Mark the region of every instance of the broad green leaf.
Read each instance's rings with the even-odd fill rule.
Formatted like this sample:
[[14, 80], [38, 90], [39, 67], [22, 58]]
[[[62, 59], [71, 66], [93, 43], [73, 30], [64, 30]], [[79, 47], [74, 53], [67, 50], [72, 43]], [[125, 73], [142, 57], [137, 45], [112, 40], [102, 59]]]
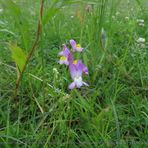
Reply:
[[15, 44], [13, 43], [9, 43], [8, 46], [9, 44], [9, 49], [10, 49], [12, 53], [12, 57], [15, 62], [17, 65], [20, 71], [21, 72], [22, 72], [24, 65], [26, 61], [26, 57], [27, 57], [25, 53], [24, 53], [22, 49]]

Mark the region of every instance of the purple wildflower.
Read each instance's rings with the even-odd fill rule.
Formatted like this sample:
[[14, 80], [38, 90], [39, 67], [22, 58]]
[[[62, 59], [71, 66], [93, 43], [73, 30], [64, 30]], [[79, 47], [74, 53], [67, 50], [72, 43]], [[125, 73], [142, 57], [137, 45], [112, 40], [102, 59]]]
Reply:
[[60, 53], [59, 51], [59, 56], [66, 56], [71, 52], [69, 50], [65, 44], [63, 44], [63, 49]]
[[70, 42], [70, 43], [72, 47], [73, 51], [82, 52], [83, 50], [83, 49], [80, 44], [78, 44], [74, 41], [76, 40], [71, 39]]
[[77, 62], [82, 68], [83, 75], [84, 74], [88, 74], [88, 68], [83, 64], [81, 60], [77, 60], [79, 61], [75, 60], [73, 63]]
[[73, 82], [69, 85], [69, 89], [73, 89], [76, 88], [74, 87], [79, 88], [84, 85], [89, 86], [89, 85], [82, 80], [82, 75], [83, 73], [88, 74], [88, 70], [86, 66], [84, 66], [84, 64], [79, 60], [77, 61], [75, 61], [69, 65], [69, 69], [70, 71], [71, 77], [73, 80]]
[[68, 65], [73, 62], [73, 57], [66, 45], [63, 45], [63, 52], [62, 50], [59, 54], [60, 57], [61, 55], [59, 62], [59, 64], [63, 64]]

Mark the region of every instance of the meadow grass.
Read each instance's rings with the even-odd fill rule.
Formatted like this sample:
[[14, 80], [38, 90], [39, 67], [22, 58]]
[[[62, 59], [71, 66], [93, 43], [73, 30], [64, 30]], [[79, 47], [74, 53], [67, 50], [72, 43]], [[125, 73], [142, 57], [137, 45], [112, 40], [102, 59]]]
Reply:
[[[64, 0], [60, 1], [56, 0], [51, 1], [45, 0], [45, 4], [42, 25], [42, 34], [37, 47], [31, 59], [28, 64], [21, 81], [17, 98], [14, 98], [16, 75], [16, 65], [11, 57], [11, 53], [7, 45], [8, 42], [17, 42], [17, 45], [23, 49], [25, 53], [28, 53], [36, 37], [37, 25], [39, 15], [40, 1], [28, 0], [17, 0], [11, 5], [8, 3], [12, 0], [0, 0], [0, 7], [1, 10], [0, 15], [0, 147], [64, 147], [69, 148], [82, 147], [86, 148], [103, 147], [134, 147], [143, 148], [148, 146], [148, 64], [148, 50], [147, 46], [148, 32], [147, 26], [148, 20], [147, 8], [148, 4], [146, 0], [138, 1], [140, 0], [92, 0], [80, 1]], [[64, 43], [68, 44], [70, 39], [74, 39], [82, 45], [85, 49], [83, 53], [77, 55], [77, 58], [81, 58], [89, 70], [89, 75], [84, 77], [85, 82], [89, 83], [89, 87], [83, 87], [80, 89], [69, 90], [68, 86], [71, 80], [68, 70], [65, 66], [57, 63], [59, 59], [58, 54], [61, 49], [61, 45]], [[105, 31], [107, 43], [106, 48], [101, 47], [101, 31], [103, 27]], [[136, 41], [140, 36], [146, 39], [145, 45], [141, 47]], [[144, 26], [139, 26], [136, 19], [145, 19]], [[90, 11], [86, 8], [89, 3]]]

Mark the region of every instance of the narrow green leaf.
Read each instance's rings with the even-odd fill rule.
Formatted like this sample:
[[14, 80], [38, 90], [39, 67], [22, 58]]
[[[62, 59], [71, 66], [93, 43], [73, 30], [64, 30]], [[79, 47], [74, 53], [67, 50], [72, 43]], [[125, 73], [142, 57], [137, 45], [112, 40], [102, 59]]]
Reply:
[[86, 53], [83, 54], [84, 63], [87, 67], [89, 62], [89, 61]]
[[0, 32], [2, 32], [10, 34], [14, 36], [16, 36], [14, 32], [13, 34], [13, 32], [6, 29], [0, 29]]
[[12, 57], [15, 62], [17, 65], [20, 71], [21, 72], [22, 72], [24, 65], [26, 61], [26, 55], [21, 48], [17, 46], [17, 45], [13, 43], [9, 43], [8, 46], [9, 44], [9, 49], [10, 49], [12, 53]]
[[49, 8], [47, 12], [45, 13], [42, 21], [44, 25], [47, 24], [56, 13], [59, 9], [57, 8]]

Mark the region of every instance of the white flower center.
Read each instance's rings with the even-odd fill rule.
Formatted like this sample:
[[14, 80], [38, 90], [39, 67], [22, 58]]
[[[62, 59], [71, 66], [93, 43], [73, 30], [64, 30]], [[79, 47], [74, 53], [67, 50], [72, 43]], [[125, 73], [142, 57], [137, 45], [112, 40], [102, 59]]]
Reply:
[[82, 77], [80, 76], [76, 76], [74, 79], [74, 81], [77, 87], [81, 87], [83, 84]]

